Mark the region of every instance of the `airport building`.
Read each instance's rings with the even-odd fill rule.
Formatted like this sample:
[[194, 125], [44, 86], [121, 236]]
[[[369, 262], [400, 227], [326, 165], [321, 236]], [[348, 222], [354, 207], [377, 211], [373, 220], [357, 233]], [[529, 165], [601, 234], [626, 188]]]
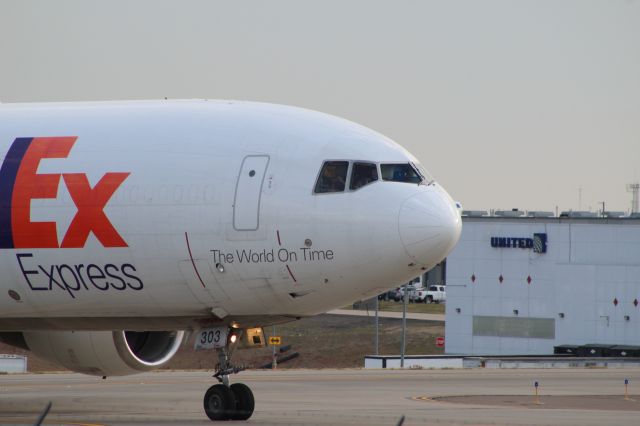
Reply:
[[489, 215], [485, 212], [466, 212], [463, 216], [463, 228], [459, 243], [446, 260], [446, 353], [469, 355], [549, 355], [559, 346], [602, 345], [640, 346], [640, 218], [637, 214], [625, 217], [611, 213], [602, 218], [595, 214], [572, 212], [555, 217], [553, 213], [506, 211]]

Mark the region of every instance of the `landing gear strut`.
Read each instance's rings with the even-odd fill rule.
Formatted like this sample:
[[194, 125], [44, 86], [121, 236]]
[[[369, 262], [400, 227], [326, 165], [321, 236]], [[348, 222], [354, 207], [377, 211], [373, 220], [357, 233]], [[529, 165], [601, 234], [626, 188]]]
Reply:
[[204, 408], [205, 412], [210, 419], [214, 421], [227, 420], [246, 420], [251, 417], [254, 410], [255, 403], [253, 394], [249, 387], [241, 383], [236, 383], [229, 385], [229, 375], [237, 373], [245, 369], [242, 367], [237, 367], [232, 365], [230, 361], [230, 353], [229, 344], [226, 348], [217, 349], [218, 358], [218, 362], [214, 376], [220, 383], [212, 386], [208, 389], [204, 397]]

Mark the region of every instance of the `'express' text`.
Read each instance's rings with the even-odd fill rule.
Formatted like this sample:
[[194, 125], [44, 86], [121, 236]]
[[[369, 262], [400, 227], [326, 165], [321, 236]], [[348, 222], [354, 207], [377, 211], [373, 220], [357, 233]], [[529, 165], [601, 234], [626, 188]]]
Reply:
[[92, 263], [87, 265], [83, 264], [70, 265], [66, 264], [50, 265], [41, 265], [36, 262], [32, 253], [18, 253], [16, 256], [21, 272], [32, 291], [52, 291], [59, 290], [66, 291], [72, 298], [76, 297], [75, 293], [94, 289], [102, 291], [115, 290], [119, 291], [130, 290], [138, 291], [143, 289], [144, 285], [141, 279], [136, 276], [136, 269], [134, 265], [126, 263], [118, 266], [113, 264], [97, 265]]

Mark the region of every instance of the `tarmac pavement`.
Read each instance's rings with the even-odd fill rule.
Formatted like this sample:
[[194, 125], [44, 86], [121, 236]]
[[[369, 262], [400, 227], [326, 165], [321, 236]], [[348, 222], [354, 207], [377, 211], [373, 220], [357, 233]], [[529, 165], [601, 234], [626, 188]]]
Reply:
[[[405, 425], [439, 424], [450, 425], [636, 425], [640, 414], [640, 369], [573, 369], [527, 370], [484, 369], [462, 370], [299, 370], [247, 371], [231, 378], [248, 384], [255, 394], [256, 410], [247, 425], [396, 425], [402, 415], [406, 416]], [[32, 425], [49, 400], [54, 403], [46, 424], [67, 425], [212, 425], [202, 410], [202, 400], [205, 390], [215, 382], [208, 372], [163, 371], [132, 376], [103, 379], [67, 373], [10, 375], [0, 376], [0, 424]], [[630, 396], [624, 400], [624, 379], [630, 379]], [[539, 381], [539, 404], [535, 403], [533, 383]]]

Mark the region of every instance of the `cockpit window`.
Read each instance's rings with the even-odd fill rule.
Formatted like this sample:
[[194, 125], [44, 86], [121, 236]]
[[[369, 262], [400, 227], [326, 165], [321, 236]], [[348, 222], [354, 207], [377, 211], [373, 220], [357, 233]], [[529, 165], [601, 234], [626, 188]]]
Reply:
[[322, 193], [341, 192], [345, 190], [349, 163], [348, 161], [328, 161], [324, 163], [315, 188], [315, 193]]
[[359, 163], [357, 162], [353, 165], [350, 183], [350, 189], [355, 190], [377, 180], [378, 180], [378, 173], [376, 164], [370, 163]]
[[409, 163], [405, 163], [401, 164], [381, 164], [381, 173], [383, 181], [389, 181], [411, 183], [420, 184], [423, 180], [423, 178], [417, 170]]
[[420, 163], [411, 163], [411, 164], [422, 178], [422, 183], [428, 185], [430, 185], [434, 183], [434, 179]]

